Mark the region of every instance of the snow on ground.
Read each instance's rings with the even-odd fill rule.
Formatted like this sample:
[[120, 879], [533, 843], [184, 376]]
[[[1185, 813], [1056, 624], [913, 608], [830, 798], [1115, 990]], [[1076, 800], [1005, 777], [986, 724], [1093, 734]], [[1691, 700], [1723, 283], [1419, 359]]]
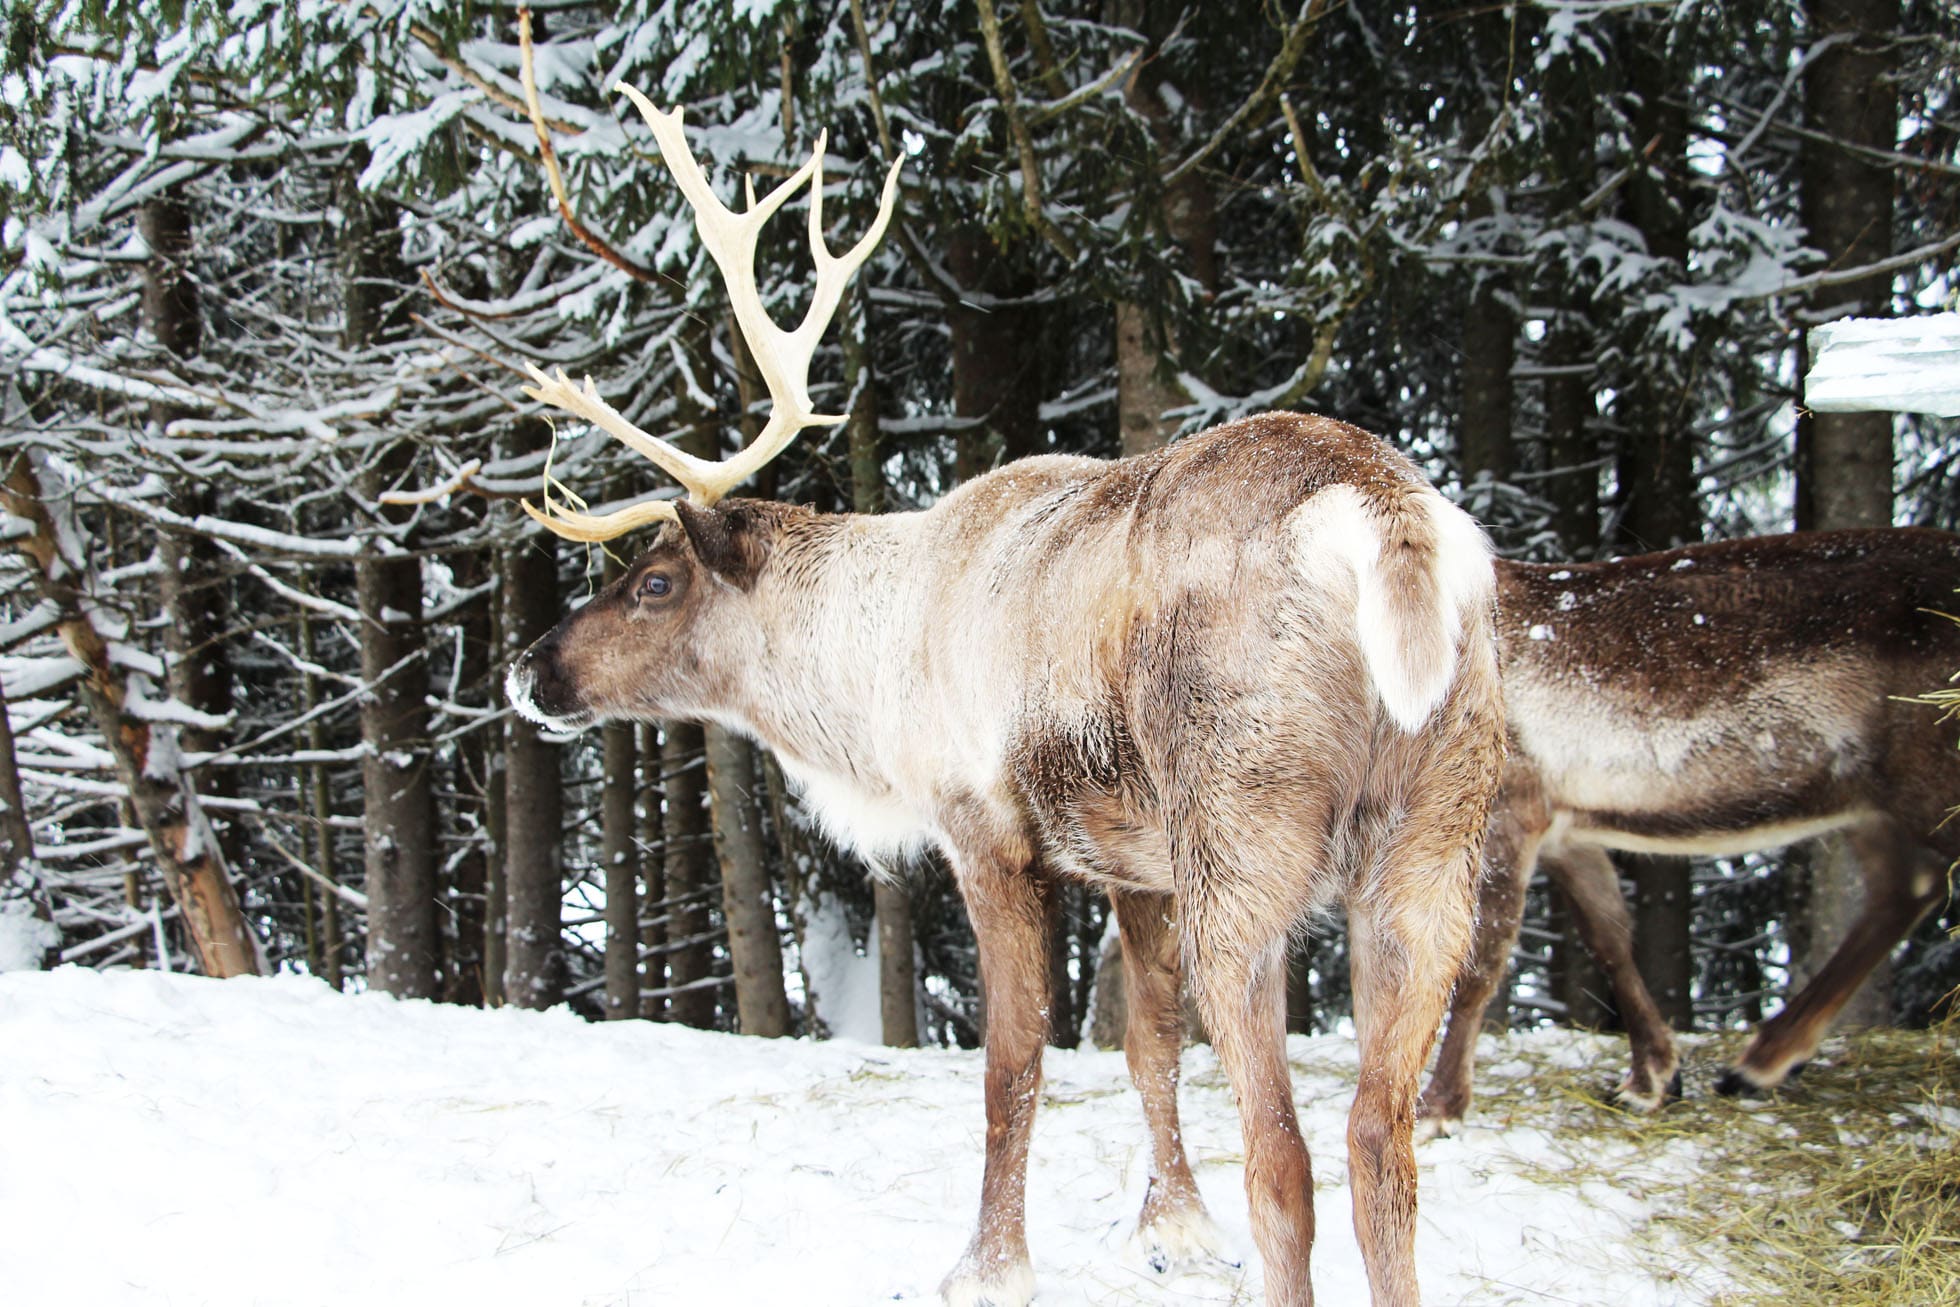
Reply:
[[[470, 1304], [474, 1307], [648, 1307], [653, 1304], [929, 1302], [971, 1232], [982, 1158], [981, 1060], [977, 1053], [749, 1039], [642, 1022], [590, 1025], [566, 1013], [491, 1012], [336, 993], [313, 979], [228, 980], [72, 969], [0, 975], [0, 1293], [9, 1304]], [[1042, 1305], [1259, 1302], [1239, 1166], [1239, 1133], [1229, 1091], [1207, 1048], [1186, 1054], [1185, 1134], [1208, 1204], [1247, 1271], [1216, 1263], [1163, 1278], [1131, 1263], [1124, 1247], [1147, 1182], [1148, 1144], [1120, 1053], [1050, 1051], [1032, 1151], [1028, 1226]], [[1419, 1264], [1428, 1303], [1613, 1303], [1617, 1307], [1702, 1301], [1667, 1255], [1673, 1235], [1637, 1191], [1557, 1180], [1571, 1141], [1516, 1125], [1422, 1145]], [[1316, 1292], [1334, 1307], [1368, 1300], [1345, 1191], [1344, 1119], [1356, 1066], [1350, 1040], [1295, 1038], [1290, 1049], [1317, 1182]], [[1615, 1043], [1551, 1034], [1513, 1040], [1610, 1060]], [[1690, 1151], [1665, 1152], [1638, 1164], [1693, 1170]]]

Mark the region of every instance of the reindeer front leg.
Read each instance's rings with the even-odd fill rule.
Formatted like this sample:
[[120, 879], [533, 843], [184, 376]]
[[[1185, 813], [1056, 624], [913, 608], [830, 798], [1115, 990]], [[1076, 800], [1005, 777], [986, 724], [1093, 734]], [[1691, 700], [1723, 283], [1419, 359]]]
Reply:
[[1566, 894], [1583, 943], [1605, 972], [1630, 1039], [1630, 1067], [1614, 1095], [1622, 1106], [1635, 1113], [1650, 1113], [1681, 1093], [1678, 1050], [1672, 1031], [1642, 979], [1633, 955], [1633, 926], [1615, 866], [1604, 849], [1592, 845], [1561, 849], [1556, 856], [1541, 856], [1540, 863]]
[[1021, 1307], [1033, 1300], [1034, 1278], [1025, 1238], [1024, 1203], [1028, 1146], [1041, 1082], [1041, 1057], [1048, 1035], [1048, 917], [1049, 881], [1029, 860], [988, 856], [956, 859], [960, 889], [970, 915], [978, 947], [986, 1022], [986, 1153], [978, 1225], [966, 1251], [940, 1288], [948, 1307]]

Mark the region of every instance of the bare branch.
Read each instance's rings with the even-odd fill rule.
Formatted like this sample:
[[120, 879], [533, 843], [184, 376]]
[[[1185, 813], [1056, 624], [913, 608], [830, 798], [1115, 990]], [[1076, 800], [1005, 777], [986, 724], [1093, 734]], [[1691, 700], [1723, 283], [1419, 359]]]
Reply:
[[1247, 99], [1213, 134], [1201, 147], [1176, 166], [1165, 176], [1163, 184], [1168, 189], [1202, 164], [1227, 141], [1240, 133], [1246, 123], [1262, 113], [1291, 74], [1303, 53], [1314, 25], [1326, 11], [1330, 0], [1305, 0], [1281, 47], [1258, 85]]
[[1038, 163], [1027, 125], [1019, 110], [1016, 91], [1002, 41], [998, 17], [992, 0], [977, 0], [981, 27], [1002, 109], [1018, 154], [1023, 182], [1023, 209], [1030, 226], [1072, 264], [1080, 254], [1073, 241], [1047, 218], [1043, 203]]
[[568, 228], [584, 243], [606, 261], [639, 281], [651, 283], [667, 280], [658, 273], [623, 254], [580, 222], [572, 210], [537, 92], [531, 34], [531, 12], [528, 6], [519, 9], [519, 38], [521, 58], [521, 77], [527, 114], [538, 139], [541, 159], [558, 209]]

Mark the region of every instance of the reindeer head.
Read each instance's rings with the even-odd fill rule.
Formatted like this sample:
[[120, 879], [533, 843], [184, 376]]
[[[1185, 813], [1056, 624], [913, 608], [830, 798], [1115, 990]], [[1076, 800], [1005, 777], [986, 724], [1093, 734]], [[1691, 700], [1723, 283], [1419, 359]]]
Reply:
[[673, 522], [660, 528], [651, 546], [621, 575], [515, 659], [506, 677], [507, 696], [521, 715], [552, 729], [570, 732], [609, 719], [700, 719], [732, 706], [743, 676], [765, 654], [754, 590], [782, 521], [808, 511], [762, 501], [735, 499], [709, 508], [674, 500]]
[[[679, 110], [663, 113], [633, 88], [620, 84], [650, 126], [670, 171], [695, 212], [697, 230], [728, 285], [733, 313], [771, 397], [771, 417], [755, 441], [722, 463], [696, 458], [641, 430], [601, 399], [588, 376], [582, 388], [527, 364], [536, 384], [524, 393], [590, 422], [662, 467], [688, 491], [687, 500], [659, 500], [598, 517], [565, 509], [546, 496], [544, 512], [524, 503], [531, 517], [562, 537], [588, 542], [611, 539], [648, 524], [666, 521], [652, 545], [623, 575], [520, 655], [506, 677], [507, 694], [521, 715], [553, 728], [574, 730], [608, 718], [702, 717], [728, 706], [740, 671], [763, 652], [752, 609], [754, 585], [781, 520], [800, 511], [750, 500], [719, 504], [725, 494], [781, 452], [804, 427], [842, 423], [843, 417], [812, 413], [807, 378], [811, 358], [851, 276], [879, 241], [895, 207], [899, 163], [888, 172], [877, 217], [865, 237], [842, 257], [831, 255], [821, 234], [823, 135], [810, 161], [758, 203], [750, 184], [747, 208], [739, 215], [721, 204], [686, 144]], [[782, 331], [765, 311], [754, 270], [756, 240], [765, 221], [806, 182], [810, 187], [809, 237], [817, 276], [809, 307], [796, 331]], [[542, 138], [542, 115], [533, 98], [532, 113]]]

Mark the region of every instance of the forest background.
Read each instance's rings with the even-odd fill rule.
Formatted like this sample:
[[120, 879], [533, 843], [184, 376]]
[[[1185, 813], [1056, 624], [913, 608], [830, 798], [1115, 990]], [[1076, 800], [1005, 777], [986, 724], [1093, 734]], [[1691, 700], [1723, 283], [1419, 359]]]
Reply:
[[[620, 564], [542, 533], [516, 509], [548, 473], [608, 506], [655, 492], [642, 463], [601, 436], [554, 428], [518, 393], [520, 360], [585, 374], [636, 424], [700, 452], [728, 452], [759, 424], [760, 395], [684, 207], [615, 81], [686, 108], [694, 148], [732, 198], [740, 175], [785, 176], [829, 129], [826, 210], [837, 245], [863, 229], [888, 162], [905, 155], [900, 213], [815, 367], [818, 408], [851, 416], [788, 453], [752, 490], [840, 511], [917, 508], [1000, 461], [1052, 449], [1115, 456], [1270, 407], [1330, 412], [1390, 438], [1521, 559], [1580, 560], [1796, 527], [1960, 523], [1954, 421], [1804, 409], [1805, 329], [1831, 318], [1951, 309], [1960, 226], [1960, 9], [1936, 0], [1347, 5], [1149, 0], [532, 5], [539, 103], [567, 188], [554, 202], [524, 98], [516, 7], [442, 2], [24, 3], [0, 11], [0, 456], [8, 549], [0, 577], [0, 963], [310, 972], [336, 986], [721, 1028], [970, 1045], [980, 1036], [973, 944], [949, 878], [929, 858], [883, 887], [810, 830], [772, 759], [718, 728], [613, 726], [569, 739], [537, 733], [502, 701], [502, 666]], [[1624, 858], [1644, 975], [1677, 1026], [1741, 1025], [1830, 949], [1858, 895], [1856, 871], [1831, 846], [1720, 861]], [[1552, 895], [1536, 898], [1500, 1021], [1610, 1025], [1611, 1001]], [[1055, 1039], [1113, 1041], [1104, 900], [1071, 888], [1055, 917]], [[1859, 1000], [1863, 1019], [1924, 1022], [1960, 978], [1952, 909], [1929, 920]], [[1338, 921], [1295, 950], [1291, 1022], [1303, 1032], [1339, 1026], [1349, 1005]], [[798, 213], [766, 233], [762, 278], [779, 321], [800, 313], [808, 261]]]

